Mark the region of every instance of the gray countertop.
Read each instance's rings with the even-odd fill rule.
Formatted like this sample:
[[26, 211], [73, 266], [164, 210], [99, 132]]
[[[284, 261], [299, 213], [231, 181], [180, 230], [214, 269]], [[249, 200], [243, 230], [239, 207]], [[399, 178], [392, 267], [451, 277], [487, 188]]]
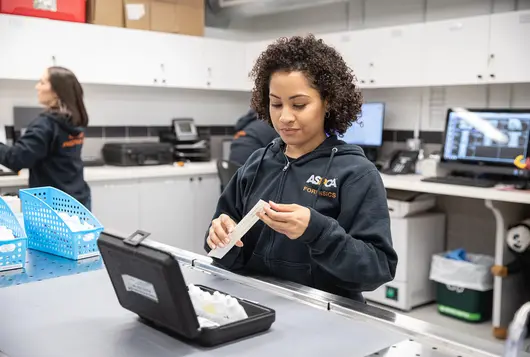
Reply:
[[269, 332], [211, 349], [206, 349], [179, 341], [141, 323], [136, 316], [119, 305], [106, 271], [103, 270], [0, 289], [0, 315], [2, 319], [0, 326], [0, 349], [10, 357], [72, 357], [96, 357], [110, 356], [117, 357], [222, 356], [250, 355], [255, 356], [312, 356], [321, 355], [337, 357], [342, 356], [365, 357], [408, 339], [404, 334], [370, 323], [345, 317], [302, 303], [189, 268], [183, 267], [183, 272], [188, 283], [202, 284], [274, 308], [277, 313], [276, 321]]

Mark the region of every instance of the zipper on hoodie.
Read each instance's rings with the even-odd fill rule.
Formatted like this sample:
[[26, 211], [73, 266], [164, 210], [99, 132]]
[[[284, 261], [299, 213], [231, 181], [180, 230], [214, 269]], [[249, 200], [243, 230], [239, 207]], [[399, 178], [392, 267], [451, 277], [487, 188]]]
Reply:
[[[283, 194], [283, 191], [288, 170], [289, 170], [291, 163], [283, 151], [282, 150], [282, 154], [283, 154], [286, 161], [286, 163], [282, 170], [282, 174], [280, 179], [280, 183], [278, 189], [275, 199], [275, 203], [279, 203]], [[274, 231], [271, 227], [270, 234], [270, 243], [267, 252], [266, 257], [267, 261], [270, 261], [270, 255], [273, 249], [275, 238], [276, 231]]]

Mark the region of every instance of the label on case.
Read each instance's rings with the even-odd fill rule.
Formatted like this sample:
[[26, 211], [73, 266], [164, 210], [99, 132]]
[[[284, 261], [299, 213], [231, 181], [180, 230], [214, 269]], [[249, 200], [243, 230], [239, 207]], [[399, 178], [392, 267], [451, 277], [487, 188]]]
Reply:
[[125, 273], [122, 277], [126, 290], [132, 292], [136, 293], [145, 297], [157, 303], [159, 302], [155, 289], [153, 284], [134, 277], [126, 274]]

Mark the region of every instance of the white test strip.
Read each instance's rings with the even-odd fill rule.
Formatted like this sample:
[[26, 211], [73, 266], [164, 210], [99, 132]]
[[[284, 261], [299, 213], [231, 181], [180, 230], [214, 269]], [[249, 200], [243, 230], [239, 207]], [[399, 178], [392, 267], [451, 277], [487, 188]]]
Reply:
[[222, 258], [230, 251], [237, 241], [241, 239], [252, 227], [259, 219], [256, 214], [260, 211], [264, 209], [264, 207], [269, 207], [268, 203], [260, 199], [253, 208], [245, 216], [237, 225], [229, 236], [230, 240], [230, 243], [226, 244], [223, 248], [219, 247], [209, 252], [208, 256], [220, 259]]

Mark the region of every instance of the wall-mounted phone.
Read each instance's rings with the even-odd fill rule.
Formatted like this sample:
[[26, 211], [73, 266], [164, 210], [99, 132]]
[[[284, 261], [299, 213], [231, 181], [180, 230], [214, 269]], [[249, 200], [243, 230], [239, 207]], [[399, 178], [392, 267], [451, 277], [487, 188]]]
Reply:
[[419, 151], [415, 150], [395, 150], [392, 154], [387, 166], [382, 172], [385, 174], [397, 175], [404, 174], [415, 174], [415, 166], [418, 160], [419, 155]]

